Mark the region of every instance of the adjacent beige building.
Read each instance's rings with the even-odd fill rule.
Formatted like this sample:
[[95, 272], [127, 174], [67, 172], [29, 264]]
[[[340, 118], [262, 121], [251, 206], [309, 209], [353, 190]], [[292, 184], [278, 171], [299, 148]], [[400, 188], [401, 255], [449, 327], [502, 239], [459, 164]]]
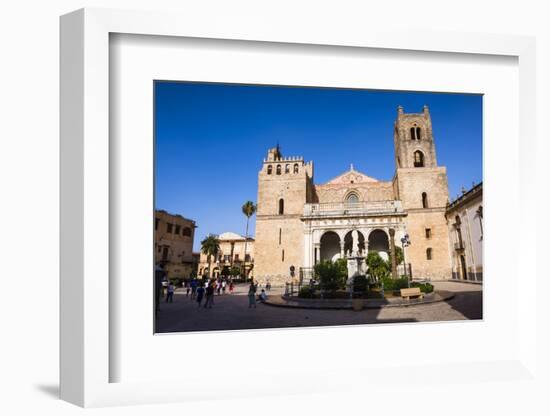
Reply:
[[352, 231], [357, 230], [360, 254], [364, 255], [373, 250], [387, 258], [392, 234], [396, 245], [401, 245], [401, 239], [408, 233], [411, 244], [405, 248], [406, 261], [411, 264], [413, 278], [436, 279], [451, 279], [451, 258], [449, 244], [449, 231], [445, 214], [449, 200], [446, 168], [437, 163], [430, 113], [426, 105], [421, 113], [406, 113], [399, 106], [394, 127], [395, 172], [392, 181], [380, 181], [356, 170], [351, 166], [349, 170], [324, 184], [314, 184], [314, 166], [312, 161], [306, 162], [302, 156], [284, 157], [278, 147], [269, 150], [258, 175], [258, 187], [255, 253], [255, 278], [260, 281], [284, 282], [293, 279], [309, 279], [313, 266], [321, 260], [344, 258], [352, 254]]
[[479, 282], [483, 280], [483, 195], [482, 182], [468, 191], [463, 191], [463, 194], [450, 204], [447, 208], [446, 214], [449, 233], [450, 235], [450, 244], [452, 275], [452, 279], [475, 281]]
[[177, 214], [174, 215], [162, 210], [157, 210], [155, 213], [155, 262], [162, 265], [167, 273], [167, 277], [172, 278], [188, 278], [196, 269], [196, 256], [193, 255], [193, 244], [196, 225], [194, 221]]
[[[233, 267], [237, 267], [242, 270], [245, 269], [248, 277], [253, 276], [254, 262], [254, 250], [255, 242], [254, 238], [248, 237], [248, 239], [241, 235], [231, 232], [224, 232], [218, 236], [220, 248], [217, 258], [211, 259], [212, 271], [212, 277], [219, 277], [223, 272], [226, 266], [229, 270]], [[208, 256], [201, 252], [198, 267], [198, 275], [202, 276], [209, 273], [209, 261]]]

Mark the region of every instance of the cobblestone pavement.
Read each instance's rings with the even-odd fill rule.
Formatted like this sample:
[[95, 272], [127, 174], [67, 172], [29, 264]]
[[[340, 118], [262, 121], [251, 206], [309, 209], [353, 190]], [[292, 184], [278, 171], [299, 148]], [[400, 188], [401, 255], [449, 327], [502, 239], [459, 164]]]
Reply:
[[[456, 296], [452, 299], [437, 303], [404, 307], [362, 310], [358, 312], [350, 310], [316, 310], [276, 307], [257, 303], [257, 308], [248, 308], [247, 285], [237, 286], [235, 294], [216, 295], [214, 305], [211, 309], [198, 308], [197, 303], [189, 298], [180, 290], [176, 291], [173, 303], [162, 302], [157, 322], [156, 332], [173, 332], [248, 329], [315, 326], [407, 322], [448, 321], [474, 319], [482, 319], [482, 287], [479, 285], [455, 282], [434, 282], [436, 290], [452, 291]], [[268, 296], [278, 296], [281, 289], [273, 289]]]

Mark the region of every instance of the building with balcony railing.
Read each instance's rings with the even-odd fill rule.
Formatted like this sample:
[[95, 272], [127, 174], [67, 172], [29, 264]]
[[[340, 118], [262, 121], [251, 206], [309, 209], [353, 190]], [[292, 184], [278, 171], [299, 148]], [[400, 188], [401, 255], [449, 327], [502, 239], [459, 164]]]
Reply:
[[212, 267], [212, 276], [216, 277], [223, 274], [230, 274], [231, 269], [237, 268], [250, 277], [254, 267], [254, 246], [255, 240], [251, 236], [246, 240], [244, 236], [231, 232], [226, 232], [218, 235], [220, 249], [216, 258], [209, 259], [208, 256], [201, 252], [197, 272], [199, 276], [206, 274], [211, 263]]
[[[395, 150], [394, 165], [389, 161], [388, 180], [378, 180], [355, 169], [352, 164], [347, 171], [324, 183], [314, 183], [314, 163], [299, 156], [284, 156], [279, 147], [270, 149], [259, 170], [256, 222], [255, 259], [255, 275], [258, 280], [283, 281], [299, 279], [298, 270], [311, 270], [318, 262], [358, 255], [365, 256], [373, 250], [388, 260], [393, 248], [408, 234], [411, 242], [405, 251], [407, 262], [411, 264], [414, 276], [427, 279], [446, 279], [451, 278], [449, 233], [445, 213], [449, 200], [446, 168], [437, 164], [431, 117], [427, 106], [419, 113], [406, 113], [399, 107], [394, 125], [387, 128], [393, 129], [393, 141]], [[396, 266], [393, 270], [394, 277], [398, 274]]]
[[462, 194], [448, 204], [446, 211], [446, 216], [449, 230], [451, 250], [452, 279], [478, 281], [483, 281], [483, 194], [482, 183], [475, 185], [469, 190], [463, 190]]

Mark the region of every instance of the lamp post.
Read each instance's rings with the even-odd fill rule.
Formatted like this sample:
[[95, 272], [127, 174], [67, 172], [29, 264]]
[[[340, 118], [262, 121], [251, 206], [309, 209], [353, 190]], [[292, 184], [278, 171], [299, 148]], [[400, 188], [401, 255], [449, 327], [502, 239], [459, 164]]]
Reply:
[[404, 268], [405, 276], [407, 279], [408, 286], [410, 289], [410, 280], [407, 271], [407, 266], [405, 254], [405, 247], [407, 247], [411, 244], [410, 242], [409, 235], [405, 234], [403, 238], [401, 238], [402, 248], [403, 252], [403, 256]]

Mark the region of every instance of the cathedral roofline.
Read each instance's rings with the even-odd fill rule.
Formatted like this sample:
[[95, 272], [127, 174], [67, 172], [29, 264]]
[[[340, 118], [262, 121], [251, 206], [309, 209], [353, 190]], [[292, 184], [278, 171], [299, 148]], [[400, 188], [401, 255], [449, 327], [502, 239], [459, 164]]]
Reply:
[[350, 184], [354, 184], [369, 183], [378, 182], [380, 181], [367, 175], [361, 172], [356, 170], [352, 164], [350, 164], [350, 168], [346, 171], [328, 181], [324, 183], [318, 185], [327, 185]]

